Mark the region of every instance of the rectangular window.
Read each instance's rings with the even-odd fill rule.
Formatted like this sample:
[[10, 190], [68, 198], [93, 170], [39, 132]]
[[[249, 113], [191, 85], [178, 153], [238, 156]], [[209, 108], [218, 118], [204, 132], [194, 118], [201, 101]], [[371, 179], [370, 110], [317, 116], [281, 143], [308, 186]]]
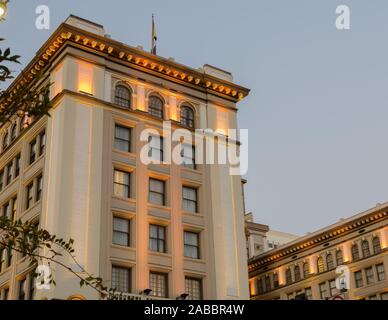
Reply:
[[187, 257], [195, 259], [199, 259], [200, 258], [199, 245], [199, 234], [197, 233], [184, 231], [184, 256]]
[[356, 288], [359, 288], [363, 286], [363, 281], [362, 272], [360, 271], [358, 271], [354, 273], [355, 281]]
[[19, 280], [19, 285], [18, 300], [25, 300], [26, 296], [26, 278], [22, 278], [24, 279]]
[[43, 183], [43, 177], [41, 174], [37, 179], [37, 184], [36, 201], [42, 200], [41, 199], [42, 195]]
[[149, 158], [153, 160], [158, 162], [162, 162], [163, 160], [163, 137], [156, 136], [150, 135], [149, 138], [149, 155], [148, 153]]
[[371, 267], [369, 267], [365, 269], [366, 283], [366, 284], [370, 284], [374, 283], [374, 277], [373, 268]]
[[127, 268], [113, 266], [112, 269], [112, 289], [116, 289], [118, 293], [129, 293], [130, 291], [130, 281], [131, 269]]
[[5, 252], [7, 252], [5, 248], [1, 248], [3, 249], [0, 249], [0, 273], [3, 272], [6, 268], [6, 261], [7, 259], [6, 260], [7, 253]]
[[13, 161], [11, 161], [7, 166], [7, 172], [6, 181], [6, 185], [10, 184], [12, 180], [13, 174]]
[[376, 265], [376, 268], [378, 281], [382, 281], [386, 279], [385, 274], [384, 264], [382, 263], [383, 264]]
[[20, 154], [16, 156], [15, 163], [15, 178], [19, 176], [20, 172], [21, 160], [21, 156]]
[[263, 294], [263, 283], [261, 278], [257, 278], [256, 282], [257, 294]]
[[7, 251], [7, 268], [11, 266], [12, 262], [13, 254], [13, 250], [10, 248], [8, 248]]
[[164, 206], [165, 204], [165, 183], [164, 181], [150, 178], [149, 181], [149, 201], [150, 203]]
[[35, 281], [34, 272], [30, 273], [29, 277], [30, 281], [29, 286], [29, 293], [28, 298], [29, 300], [33, 300], [35, 295]]
[[279, 278], [278, 273], [274, 273], [273, 278], [274, 288], [278, 288], [279, 286]]
[[8, 300], [9, 298], [9, 287], [8, 287], [4, 289], [3, 299], [1, 300]]
[[196, 169], [195, 156], [195, 147], [191, 145], [182, 145], [182, 152], [181, 154], [183, 162], [184, 167], [192, 169]]
[[37, 155], [37, 146], [36, 139], [35, 139], [30, 142], [30, 146], [29, 150], [30, 148], [29, 164], [31, 164], [35, 162]]
[[187, 187], [184, 186], [182, 189], [182, 200], [183, 210], [189, 212], [194, 213], [198, 212], [197, 197], [197, 188]]
[[113, 217], [113, 244], [115, 244], [123, 246], [129, 246], [130, 244], [130, 221], [126, 219], [115, 217]]
[[335, 279], [331, 280], [329, 282], [330, 297], [333, 297], [337, 292], [336, 284]]
[[46, 142], [46, 137], [45, 130], [43, 130], [39, 135], [39, 144], [40, 142], [39, 149], [39, 155], [40, 155], [44, 154], [45, 150]]
[[1, 170], [0, 173], [0, 192], [3, 188], [4, 174], [4, 170]]
[[119, 170], [114, 170], [114, 195], [119, 197], [130, 198], [130, 173]]
[[117, 125], [115, 127], [115, 138], [114, 145], [115, 149], [117, 149], [126, 152], [130, 152], [131, 131], [131, 130], [132, 129]]
[[28, 209], [32, 206], [33, 202], [33, 182], [32, 182], [27, 186], [26, 191], [26, 209]]
[[164, 253], [166, 252], [166, 228], [162, 226], [150, 224], [149, 229], [149, 249], [152, 251]]
[[14, 197], [12, 200], [12, 211], [10, 219], [13, 221], [15, 220], [17, 208], [17, 197]]
[[320, 285], [319, 283], [320, 298], [323, 300], [327, 298], [328, 296], [327, 287], [326, 283], [321, 283]]
[[3, 212], [2, 212], [4, 217], [8, 219], [10, 218], [10, 207], [9, 202], [8, 202], [4, 204], [3, 208]]
[[190, 300], [201, 300], [202, 298], [202, 281], [203, 280], [194, 278], [186, 277], [185, 280], [185, 293], [189, 294], [188, 295], [187, 299]]
[[307, 300], [312, 300], [312, 291], [311, 287], [309, 287], [305, 289], [305, 296]]
[[149, 278], [150, 288], [152, 290], [151, 295], [157, 297], [161, 297], [166, 298], [168, 297], [167, 282], [167, 274], [160, 273], [150, 272]]

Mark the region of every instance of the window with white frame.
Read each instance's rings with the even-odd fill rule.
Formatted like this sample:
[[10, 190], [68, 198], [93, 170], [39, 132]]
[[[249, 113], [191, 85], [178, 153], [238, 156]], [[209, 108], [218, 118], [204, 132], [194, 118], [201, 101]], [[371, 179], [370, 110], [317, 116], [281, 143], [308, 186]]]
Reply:
[[183, 186], [182, 191], [182, 204], [183, 210], [189, 212], [194, 213], [198, 212], [198, 201], [197, 197], [198, 191], [197, 193], [197, 188], [185, 186]]
[[194, 146], [190, 144], [182, 144], [181, 156], [182, 158], [182, 163], [184, 167], [192, 169], [196, 169], [195, 156], [195, 146]]
[[114, 215], [113, 220], [113, 244], [124, 246], [129, 246], [130, 244], [130, 220], [119, 217], [115, 217]]
[[164, 141], [162, 137], [155, 135], [150, 135], [148, 139], [149, 139], [149, 150], [148, 154], [149, 158], [155, 162], [162, 162], [164, 158], [163, 151], [163, 145]]
[[149, 203], [150, 203], [163, 206], [165, 205], [165, 181], [157, 179], [151, 178], [149, 180]]
[[131, 290], [130, 280], [131, 274], [131, 269], [129, 268], [120, 267], [116, 266], [112, 266], [112, 289], [116, 289], [118, 291], [116, 292], [129, 293]]
[[126, 152], [130, 152], [131, 150], [131, 145], [130, 147], [131, 141], [131, 129], [123, 126], [117, 125], [115, 125], [115, 138], [114, 145], [115, 149]]
[[374, 275], [373, 268], [371, 267], [369, 267], [365, 269], [366, 284], [370, 284], [374, 283]]
[[200, 257], [199, 237], [199, 233], [186, 231], [184, 233], [184, 256], [187, 257], [194, 259], [199, 259]]
[[152, 289], [151, 295], [156, 297], [160, 297], [167, 298], [168, 296], [168, 288], [167, 284], [168, 282], [168, 278], [167, 274], [163, 273], [154, 272], [150, 272], [149, 277], [149, 282], [151, 291]]
[[166, 251], [166, 228], [163, 226], [152, 224], [150, 224], [149, 229], [149, 249], [152, 251], [156, 252], [165, 253]]
[[130, 174], [131, 173], [116, 169], [114, 171], [114, 195], [120, 197], [126, 198], [130, 198]]
[[382, 281], [386, 279], [385, 275], [385, 271], [384, 264], [382, 263], [377, 265], [376, 264], [376, 268], [378, 281]]
[[202, 298], [202, 279], [194, 278], [190, 277], [186, 277], [185, 280], [185, 291], [188, 295], [187, 299], [190, 300], [201, 300]]

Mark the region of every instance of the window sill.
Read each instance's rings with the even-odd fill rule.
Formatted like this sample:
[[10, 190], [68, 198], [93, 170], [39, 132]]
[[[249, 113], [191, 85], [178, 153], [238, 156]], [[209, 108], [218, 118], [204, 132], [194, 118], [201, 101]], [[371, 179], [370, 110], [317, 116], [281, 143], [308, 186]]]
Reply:
[[148, 250], [148, 254], [149, 254], [162, 257], [166, 257], [171, 258], [172, 256], [172, 254], [167, 252], [165, 253], [156, 251]]
[[165, 211], [170, 211], [171, 209], [171, 207], [163, 205], [161, 205], [150, 203], [148, 201], [147, 205], [149, 208], [153, 208], [158, 209]]
[[136, 250], [135, 247], [122, 245], [111, 243], [111, 247], [117, 249], [129, 251], [134, 251]]
[[191, 212], [182, 210], [182, 213], [183, 215], [193, 217], [204, 218], [204, 215], [198, 212]]
[[116, 195], [113, 195], [112, 198], [118, 200], [128, 202], [134, 204], [136, 204], [136, 199], [132, 198], [121, 197]]
[[9, 184], [5, 185], [4, 185], [3, 189], [0, 190], [1, 193], [4, 193], [5, 192], [13, 186], [11, 185], [14, 185], [17, 180], [18, 182], [19, 176], [15, 178], [13, 178], [13, 179]]
[[113, 152], [117, 153], [118, 154], [123, 155], [127, 157], [130, 157], [135, 159], [136, 157], [136, 153], [132, 152], [134, 151], [127, 152], [119, 149], [113, 148]]
[[44, 158], [45, 154], [44, 152], [43, 154], [42, 154], [38, 157], [35, 159], [35, 161], [27, 165], [27, 166], [24, 170], [23, 172], [26, 172], [37, 163], [43, 158]]
[[197, 259], [184, 256], [184, 260], [188, 262], [193, 262], [197, 263], [204, 264], [206, 263], [204, 259]]

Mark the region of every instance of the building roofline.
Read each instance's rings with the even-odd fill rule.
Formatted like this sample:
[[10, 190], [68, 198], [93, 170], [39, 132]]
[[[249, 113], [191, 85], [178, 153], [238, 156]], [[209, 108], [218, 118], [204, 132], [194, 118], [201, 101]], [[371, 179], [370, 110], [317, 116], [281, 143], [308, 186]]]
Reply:
[[248, 267], [250, 271], [272, 262], [283, 259], [309, 249], [314, 246], [319, 245], [332, 239], [340, 237], [344, 234], [352, 232], [355, 229], [362, 228], [377, 221], [383, 220], [388, 218], [388, 202], [379, 204], [374, 207], [345, 219], [342, 219], [336, 223], [320, 229], [312, 233], [309, 233], [277, 248], [266, 252], [254, 257], [250, 258], [248, 263]]
[[66, 21], [70, 18], [74, 18], [78, 20], [80, 20], [87, 23], [91, 24], [100, 28], [104, 28], [105, 27], [101, 24], [95, 22], [78, 16], [73, 14], [70, 14], [67, 19], [64, 20]]
[[[113, 39], [99, 35], [63, 22], [51, 35], [45, 43], [40, 48], [36, 54], [10, 85], [7, 90], [12, 91], [19, 84], [31, 86], [34, 84], [38, 74], [46, 71], [49, 67], [59, 51], [66, 45], [70, 43], [84, 48], [90, 50], [105, 54], [107, 58], [118, 60], [132, 67], [155, 76], [164, 78], [172, 82], [191, 87], [204, 92], [236, 103], [248, 95], [250, 91], [249, 89], [205, 73], [205, 72], [184, 65], [163, 57], [158, 56], [128, 45]], [[13, 102], [5, 102], [5, 107], [9, 104]]]

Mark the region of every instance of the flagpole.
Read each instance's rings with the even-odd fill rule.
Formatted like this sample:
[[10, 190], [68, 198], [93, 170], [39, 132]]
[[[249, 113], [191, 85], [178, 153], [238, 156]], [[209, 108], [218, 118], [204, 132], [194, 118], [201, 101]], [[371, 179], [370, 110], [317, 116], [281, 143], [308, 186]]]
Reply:
[[157, 50], [156, 49], [156, 42], [157, 38], [155, 24], [154, 18], [154, 14], [152, 14], [152, 39], [151, 54], [157, 55], [156, 54]]

